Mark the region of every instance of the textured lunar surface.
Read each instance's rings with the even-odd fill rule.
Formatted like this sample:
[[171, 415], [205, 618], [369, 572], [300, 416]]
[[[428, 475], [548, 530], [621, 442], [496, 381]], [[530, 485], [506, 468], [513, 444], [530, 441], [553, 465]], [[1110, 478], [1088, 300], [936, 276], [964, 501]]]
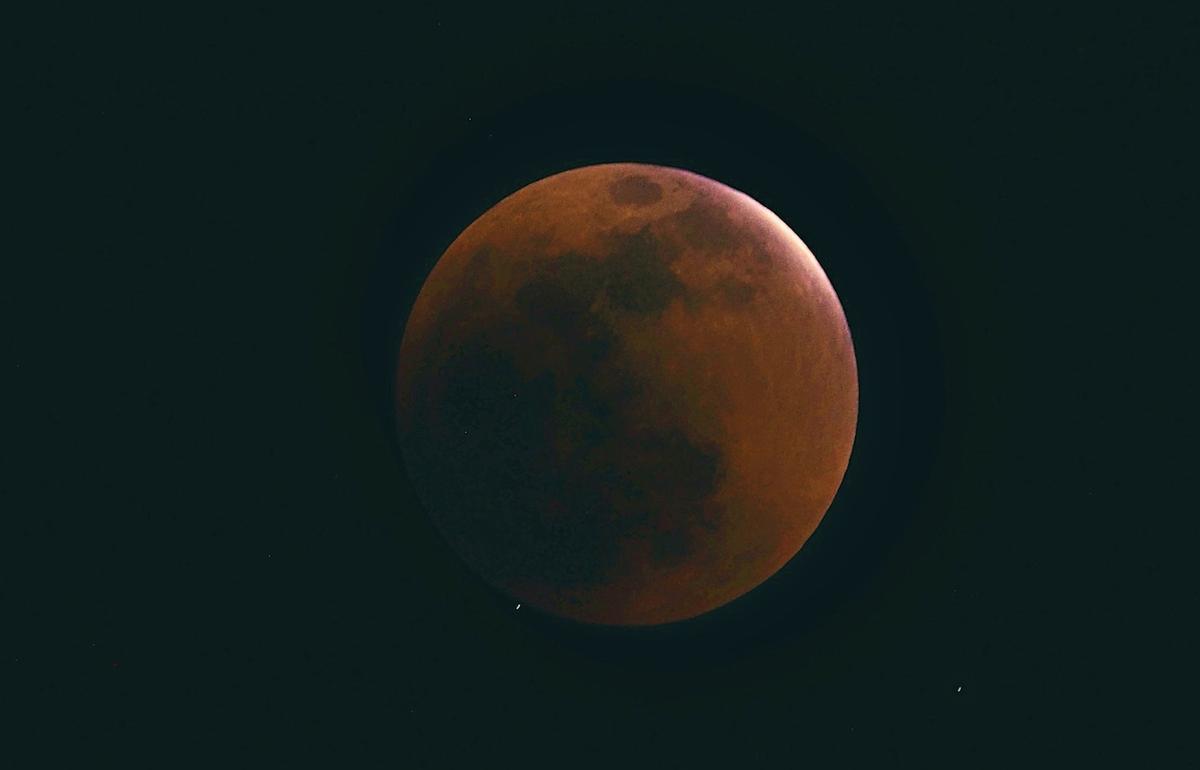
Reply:
[[482, 215], [454, 241], [431, 272], [411, 311], [400, 349], [397, 373], [398, 428], [406, 466], [424, 504], [451, 547], [482, 577], [518, 600], [556, 615], [594, 624], [649, 625], [692, 618], [741, 596], [776, 572], [803, 546], [829, 507], [847, 467], [855, 434], [858, 397], [855, 357], [841, 305], [823, 270], [800, 239], [770, 211], [740, 192], [687, 171], [637, 164], [606, 164], [559, 173], [523, 188]]

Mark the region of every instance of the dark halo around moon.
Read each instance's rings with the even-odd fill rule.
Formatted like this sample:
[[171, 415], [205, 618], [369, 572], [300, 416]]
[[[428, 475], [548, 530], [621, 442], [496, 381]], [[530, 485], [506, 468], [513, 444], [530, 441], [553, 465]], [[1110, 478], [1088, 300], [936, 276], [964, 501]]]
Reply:
[[487, 211], [452, 243], [425, 282], [405, 327], [397, 368], [397, 412], [401, 448], [416, 489], [448, 543], [487, 581], [524, 603], [572, 620], [611, 625], [651, 625], [693, 618], [740, 597], [776, 572], [803, 546], [830, 505], [847, 467], [857, 423], [858, 389], [855, 355], [840, 302], [819, 264], [800, 239], [770, 211], [742, 193], [688, 171], [640, 164], [605, 164], [556, 174], [519, 190]]

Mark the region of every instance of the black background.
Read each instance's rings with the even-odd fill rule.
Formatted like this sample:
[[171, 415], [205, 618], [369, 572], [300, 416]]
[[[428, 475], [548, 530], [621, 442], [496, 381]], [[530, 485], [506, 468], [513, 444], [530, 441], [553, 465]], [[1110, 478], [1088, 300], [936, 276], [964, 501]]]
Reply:
[[[1185, 466], [1170, 442], [1175, 359], [1171, 270], [1194, 248], [1177, 229], [1195, 204], [1181, 152], [1194, 127], [1195, 20], [1155, 10], [856, 8], [788, 12], [650, 5], [624, 9], [536, 7], [127, 12], [59, 8], [56, 18], [18, 25], [16, 254], [5, 283], [9, 380], [16, 385], [7, 451], [6, 672], [34, 756], [237, 766], [644, 766], [1060, 763], [1127, 751], [1144, 761], [1187, 749], [1183, 626], [1196, 601], [1171, 551], [1189, 507], [1168, 493]], [[638, 634], [581, 629], [534, 615], [484, 588], [440, 542], [407, 484], [388, 421], [389, 356], [403, 316], [438, 254], [465, 225], [502, 196], [555, 170], [616, 159], [689, 167], [751, 194], [784, 218], [813, 249], [841, 295], [855, 339], [864, 390], [858, 443], [843, 490], [810, 547], [763, 589], [699, 622]]]

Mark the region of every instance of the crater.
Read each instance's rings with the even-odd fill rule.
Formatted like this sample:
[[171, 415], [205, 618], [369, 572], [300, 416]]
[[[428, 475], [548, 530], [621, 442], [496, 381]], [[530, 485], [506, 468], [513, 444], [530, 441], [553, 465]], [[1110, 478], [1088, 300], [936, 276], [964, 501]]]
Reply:
[[744, 282], [732, 276], [727, 276], [717, 284], [717, 289], [728, 305], [737, 308], [743, 307], [751, 303], [759, 291], [755, 286]]
[[725, 208], [702, 195], [694, 201], [685, 209], [675, 214], [671, 218], [686, 242], [694, 248], [710, 251], [732, 251], [745, 242], [753, 242], [746, 231], [730, 218]]
[[641, 175], [631, 175], [623, 177], [609, 185], [609, 193], [612, 200], [616, 203], [622, 205], [642, 206], [649, 205], [662, 199], [662, 189], [660, 185], [646, 177]]

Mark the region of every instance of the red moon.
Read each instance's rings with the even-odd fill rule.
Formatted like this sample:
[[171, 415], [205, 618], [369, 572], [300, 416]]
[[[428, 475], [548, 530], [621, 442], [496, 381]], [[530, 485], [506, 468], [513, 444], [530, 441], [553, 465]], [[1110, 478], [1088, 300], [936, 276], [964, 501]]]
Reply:
[[618, 162], [579, 168], [542, 179], [505, 198], [471, 224], [448, 248], [428, 277], [407, 320], [397, 364], [398, 430], [406, 467], [420, 498], [449, 545], [483, 578], [518, 601], [555, 615], [593, 624], [643, 626], [690, 619], [732, 601], [766, 580], [792, 558], [816, 529], [838, 490], [850, 458], [857, 421], [858, 381], [851, 335], [838, 297], [816, 258], [784, 222], [755, 200], [711, 179], [680, 169]]

